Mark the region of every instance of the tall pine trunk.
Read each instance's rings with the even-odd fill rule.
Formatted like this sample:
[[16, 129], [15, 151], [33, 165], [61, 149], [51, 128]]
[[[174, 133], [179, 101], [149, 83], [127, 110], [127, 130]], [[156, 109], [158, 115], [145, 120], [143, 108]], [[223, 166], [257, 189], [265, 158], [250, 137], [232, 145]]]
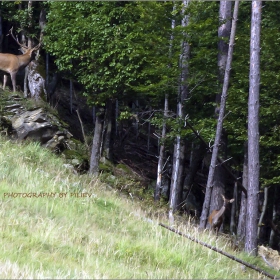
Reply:
[[154, 195], [154, 199], [155, 201], [159, 201], [160, 199], [161, 188], [162, 182], [162, 174], [164, 166], [164, 161], [165, 145], [164, 140], [165, 142], [166, 132], [166, 120], [168, 112], [168, 94], [165, 95], [164, 115], [163, 127], [162, 128], [161, 141], [159, 155], [157, 171], [157, 178], [155, 190]]
[[[173, 225], [174, 219], [173, 213], [178, 210], [182, 201], [183, 183], [183, 166], [185, 155], [185, 146], [184, 141], [181, 136], [179, 131], [175, 141], [174, 147], [173, 158], [173, 164], [171, 182], [169, 204], [169, 223]], [[182, 47], [179, 65], [181, 73], [179, 81], [177, 107], [177, 118], [179, 121], [179, 126], [181, 125], [185, 117], [184, 107], [184, 103], [187, 97], [188, 91], [187, 83], [188, 69], [189, 45], [186, 40], [186, 35], [184, 32], [184, 39], [183, 37]], [[188, 15], [185, 15], [185, 10], [188, 5], [188, 1], [183, 1], [182, 16], [182, 27], [186, 27], [188, 24]]]
[[[215, 139], [214, 143], [209, 171], [205, 196], [202, 212], [200, 220], [200, 228], [203, 229], [205, 228], [207, 223], [207, 219], [209, 212], [212, 190], [214, 183], [214, 178], [219, 148], [222, 132], [223, 125], [223, 121], [225, 113], [226, 101], [229, 82], [231, 66], [232, 59], [233, 53], [233, 48], [235, 39], [235, 35], [237, 20], [238, 13], [239, 1], [235, 1], [234, 12], [232, 23], [232, 27], [231, 31], [229, 47], [226, 66], [223, 86], [220, 107]], [[219, 199], [216, 193], [214, 199]]]
[[113, 146], [112, 148], [113, 142], [113, 115], [114, 109], [113, 111], [114, 104], [113, 100], [109, 99], [106, 103], [105, 125], [104, 139], [103, 156], [105, 156], [105, 158], [111, 161], [113, 160]]
[[255, 256], [257, 255], [257, 246], [258, 212], [258, 203], [259, 181], [259, 167], [260, 169], [259, 160], [259, 98], [260, 76], [260, 41], [261, 19], [261, 13], [262, 1], [253, 1], [252, 4], [251, 29], [250, 56], [250, 69], [249, 90], [248, 113], [248, 188], [247, 211], [246, 230], [245, 251]]
[[[229, 46], [225, 39], [230, 37], [231, 29], [232, 1], [220, 1], [219, 20], [221, 24], [218, 29], [218, 36], [220, 39], [218, 43], [218, 67], [219, 71], [218, 78], [219, 85], [221, 85], [221, 91], [216, 96], [216, 100], [217, 106], [215, 111], [217, 119], [219, 112], [219, 107], [221, 102], [222, 88], [226, 66]], [[220, 209], [223, 203], [220, 194], [225, 194], [225, 173], [223, 168], [221, 165], [217, 165], [215, 169], [213, 183], [213, 188], [211, 197], [210, 208], [210, 212], [217, 209]], [[219, 151], [223, 158], [226, 158], [226, 153], [227, 137], [225, 132], [222, 128], [222, 133], [220, 143]]]
[[[246, 223], [247, 203], [247, 198], [244, 192], [242, 190], [241, 195], [241, 199], [240, 206], [238, 223], [237, 234], [237, 238], [239, 243], [245, 241], [246, 227]], [[247, 140], [244, 144], [244, 156], [242, 181], [242, 185], [247, 189], [248, 189], [248, 145]]]
[[104, 119], [104, 109], [102, 108], [101, 110], [100, 108], [96, 114], [95, 123], [95, 127], [93, 140], [92, 147], [90, 162], [90, 166], [89, 173], [94, 175], [98, 175], [99, 171], [99, 162], [101, 150], [102, 136], [103, 127]]
[[[154, 200], [159, 202], [160, 198], [162, 185], [162, 176], [164, 165], [165, 144], [164, 141], [165, 141], [166, 133], [166, 120], [168, 116], [169, 99], [169, 95], [165, 93], [164, 110], [164, 115], [162, 131], [161, 140], [160, 146], [158, 163], [157, 170], [157, 178], [155, 190], [154, 195]], [[173, 41], [173, 33], [172, 33], [171, 34], [170, 38], [169, 57], [173, 56], [172, 55]], [[173, 32], [173, 31], [175, 27], [175, 19], [171, 19], [171, 26], [172, 32]], [[175, 11], [176, 7], [175, 3], [173, 6], [173, 11]], [[170, 65], [167, 67], [171, 67]]]

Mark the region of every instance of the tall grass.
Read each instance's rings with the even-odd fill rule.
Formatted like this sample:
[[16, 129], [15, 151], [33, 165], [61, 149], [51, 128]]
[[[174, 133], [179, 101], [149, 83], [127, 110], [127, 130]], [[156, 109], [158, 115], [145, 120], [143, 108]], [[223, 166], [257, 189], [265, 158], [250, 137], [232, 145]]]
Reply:
[[[111, 278], [148, 279], [196, 279], [262, 279], [261, 275], [249, 269], [244, 271], [241, 265], [213, 251], [194, 243], [158, 226], [157, 217], [145, 218], [146, 213], [137, 203], [100, 183], [97, 178], [84, 175], [79, 176], [71, 173], [64, 165], [62, 160], [37, 144], [33, 143], [26, 144], [14, 143], [0, 138], [0, 224], [1, 230], [0, 249], [0, 278], [40, 278], [107, 279]], [[218, 241], [210, 233], [200, 233], [188, 222], [180, 227], [185, 231], [214, 244]]]

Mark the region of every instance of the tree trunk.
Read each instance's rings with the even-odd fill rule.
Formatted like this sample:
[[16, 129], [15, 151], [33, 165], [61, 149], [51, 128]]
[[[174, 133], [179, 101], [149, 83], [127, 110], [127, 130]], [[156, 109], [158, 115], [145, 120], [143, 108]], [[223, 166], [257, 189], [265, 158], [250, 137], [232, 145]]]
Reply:
[[[247, 198], [244, 192], [242, 190], [241, 195], [241, 200], [240, 205], [239, 216], [237, 232], [237, 236], [238, 242], [242, 242], [245, 241], [246, 227], [246, 223], [247, 203]], [[247, 140], [244, 144], [244, 158], [243, 169], [242, 184], [247, 190], [248, 188], [248, 145]]]
[[[139, 136], [139, 123], [137, 118], [135, 118], [134, 129], [135, 141], [136, 145], [138, 144]], [[135, 115], [138, 116], [139, 104], [138, 98], [136, 101], [135, 99], [135, 103], [132, 103], [132, 110]]]
[[[172, 175], [170, 191], [169, 206], [169, 221], [172, 225], [174, 221], [173, 213], [178, 210], [180, 205], [182, 201], [183, 183], [183, 166], [185, 155], [185, 147], [183, 139], [181, 139], [180, 132], [176, 137], [174, 148], [173, 163]], [[183, 104], [187, 97], [188, 91], [187, 84], [188, 68], [189, 46], [185, 39], [183, 39], [180, 60], [179, 65], [181, 72], [179, 83], [179, 89], [177, 105], [177, 117], [180, 123], [185, 119], [184, 104]], [[182, 23], [182, 27], [186, 27], [188, 24], [188, 16], [184, 15], [185, 9], [188, 5], [188, 1], [183, 1], [182, 16], [183, 14]], [[184, 37], [187, 35], [183, 33]]]
[[118, 122], [117, 120], [119, 116], [119, 106], [118, 99], [115, 99], [114, 117], [114, 137], [117, 138], [118, 134]]
[[269, 187], [265, 187], [264, 190], [264, 200], [263, 202], [261, 214], [259, 220], [258, 227], [258, 231], [257, 235], [258, 239], [260, 239], [260, 235], [261, 229], [263, 225], [263, 222], [267, 207], [268, 199], [268, 191]]
[[46, 79], [45, 84], [47, 91], [47, 100], [49, 103], [50, 104], [51, 104], [49, 88], [49, 79], [50, 81], [49, 76], [49, 53], [46, 53], [45, 60], [46, 68], [45, 72], [46, 70]]
[[235, 220], [236, 214], [236, 208], [238, 199], [237, 198], [237, 193], [238, 189], [237, 186], [237, 182], [235, 182], [234, 187], [234, 196], [233, 194], [234, 202], [232, 203], [231, 212], [230, 229], [230, 233], [233, 235], [235, 233], [236, 229], [236, 224]]
[[[279, 204], [280, 188], [277, 186], [275, 186], [274, 189], [273, 207], [272, 218], [272, 222], [274, 225], [278, 223], [279, 217], [278, 212], [279, 214]], [[277, 235], [279, 239], [279, 232], [277, 233], [275, 229], [272, 226], [269, 239], [269, 245], [271, 248], [279, 250], [279, 244], [277, 244]], [[276, 249], [275, 247], [276, 245]]]
[[103, 125], [104, 119], [103, 121], [104, 115], [104, 110], [102, 107], [96, 114], [95, 123], [95, 127], [93, 141], [91, 155], [90, 162], [90, 166], [89, 173], [94, 175], [98, 175], [99, 171], [100, 147], [101, 149], [102, 135]]
[[[212, 156], [210, 165], [204, 202], [201, 216], [200, 221], [200, 228], [203, 229], [206, 227], [208, 214], [209, 214], [210, 202], [212, 193], [212, 189], [214, 184], [214, 178], [219, 148], [223, 125], [223, 121], [225, 113], [226, 101], [227, 94], [229, 82], [231, 65], [233, 52], [233, 48], [235, 39], [235, 34], [237, 21], [239, 1], [235, 1], [234, 12], [232, 23], [232, 26], [230, 38], [229, 48], [225, 73], [220, 107], [215, 139], [214, 143], [213, 148]], [[213, 199], [218, 199], [216, 193]]]
[[[230, 37], [231, 29], [231, 16], [232, 2], [230, 1], [220, 1], [219, 16], [220, 25], [218, 29], [218, 38], [220, 38], [219, 42], [218, 43], [218, 59], [219, 77], [219, 81], [222, 86], [226, 66], [228, 51], [228, 44], [225, 40], [225, 38], [229, 38]], [[217, 95], [217, 104], [219, 104], [221, 100], [221, 93]]]
[[113, 114], [113, 102], [111, 99], [107, 101], [106, 107], [105, 122], [105, 126], [104, 143], [103, 154], [108, 160], [112, 161], [113, 159], [113, 155], [112, 146], [113, 142], [112, 139], [113, 135], [112, 134], [113, 124], [112, 120]]
[[70, 114], [72, 114], [73, 108], [73, 81], [74, 80], [70, 79], [69, 87], [70, 101], [69, 100], [70, 104]]
[[186, 191], [188, 193], [194, 180], [196, 174], [207, 151], [203, 143], [195, 144], [197, 143], [192, 143], [192, 149], [190, 159], [189, 170], [188, 168], [187, 174], [184, 181], [184, 191]]
[[257, 239], [258, 217], [258, 203], [259, 181], [259, 167], [260, 169], [259, 160], [259, 97], [260, 75], [260, 40], [261, 18], [261, 13], [262, 1], [253, 1], [252, 4], [251, 29], [250, 54], [250, 69], [249, 90], [248, 113], [248, 190], [247, 213], [246, 228], [245, 251], [255, 256], [257, 255]]
[[[169, 95], [165, 93], [164, 110], [163, 125], [162, 130], [161, 141], [160, 146], [158, 163], [157, 170], [157, 178], [156, 185], [154, 193], [154, 201], [159, 201], [160, 199], [161, 192], [162, 186], [162, 176], [164, 165], [165, 144], [166, 130], [166, 120], [168, 116], [169, 99]], [[171, 26], [172, 32], [170, 38], [169, 57], [171, 58], [172, 54], [173, 44], [173, 38], [174, 40], [173, 32], [176, 23], [174, 18], [172, 18], [171, 22]], [[174, 10], [175, 12], [176, 8], [175, 2], [173, 6], [173, 12]], [[169, 68], [172, 65], [168, 65]]]
[[[218, 66], [219, 70], [218, 79], [220, 85], [224, 84], [223, 83], [225, 72], [229, 47], [225, 39], [230, 37], [231, 29], [231, 15], [232, 1], [220, 1], [219, 18], [221, 24], [218, 29], [218, 36], [220, 39], [218, 43]], [[214, 210], [222, 208], [223, 202], [221, 195], [225, 193], [225, 173], [221, 165], [217, 165], [215, 169], [213, 181], [213, 187], [211, 196], [210, 209], [210, 213]], [[222, 128], [220, 141], [220, 145], [219, 150], [222, 156], [222, 158], [226, 158], [226, 148], [227, 138], [226, 134]], [[216, 96], [217, 107], [215, 111], [215, 117], [218, 117], [220, 102], [221, 104], [222, 89]]]
[[166, 128], [166, 122], [165, 118], [167, 118], [168, 110], [168, 94], [165, 95], [164, 112], [164, 119], [163, 124], [161, 137], [161, 141], [159, 155], [157, 171], [157, 180], [154, 195], [154, 199], [155, 201], [159, 201], [160, 200], [160, 196], [162, 183], [162, 174], [164, 166], [164, 160], [165, 146]]

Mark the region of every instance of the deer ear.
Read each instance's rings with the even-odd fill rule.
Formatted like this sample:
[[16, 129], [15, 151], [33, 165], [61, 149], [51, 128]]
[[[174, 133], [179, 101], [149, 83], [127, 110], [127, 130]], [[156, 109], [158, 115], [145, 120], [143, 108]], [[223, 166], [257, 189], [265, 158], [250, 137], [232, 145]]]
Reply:
[[231, 203], [236, 199], [231, 199], [230, 202]]

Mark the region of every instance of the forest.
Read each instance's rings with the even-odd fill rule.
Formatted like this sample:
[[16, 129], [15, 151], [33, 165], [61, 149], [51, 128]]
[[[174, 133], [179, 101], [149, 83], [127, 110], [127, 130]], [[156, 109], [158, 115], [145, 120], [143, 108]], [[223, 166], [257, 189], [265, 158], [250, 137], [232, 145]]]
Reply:
[[71, 111], [73, 90], [84, 97], [93, 114], [88, 173], [94, 176], [101, 172], [100, 158], [104, 158], [113, 163], [121, 161], [133, 167], [149, 181], [149, 189], [153, 192], [154, 204], [167, 203], [170, 223], [174, 222], [174, 215], [185, 214], [195, 216], [201, 229], [208, 228], [208, 217], [213, 210], [222, 208], [224, 201], [223, 196], [233, 202], [225, 212], [223, 231], [236, 235], [239, 243], [243, 244], [245, 251], [253, 255], [257, 254], [257, 245], [263, 244], [280, 251], [280, 204], [276, 202], [280, 197], [279, 178], [280, 156], [279, 133], [280, 125], [278, 116], [280, 112], [279, 94], [280, 44], [280, 4], [276, 1], [185, 1], [98, 1], [94, 2], [80, 1], [19, 1], [11, 2], [1, 1], [0, 28], [0, 52], [19, 54], [17, 43], [8, 34], [12, 26], [14, 34], [32, 46], [41, 44], [39, 61], [45, 76], [45, 98], [51, 105], [55, 104], [57, 88], [62, 84], [67, 85]]

